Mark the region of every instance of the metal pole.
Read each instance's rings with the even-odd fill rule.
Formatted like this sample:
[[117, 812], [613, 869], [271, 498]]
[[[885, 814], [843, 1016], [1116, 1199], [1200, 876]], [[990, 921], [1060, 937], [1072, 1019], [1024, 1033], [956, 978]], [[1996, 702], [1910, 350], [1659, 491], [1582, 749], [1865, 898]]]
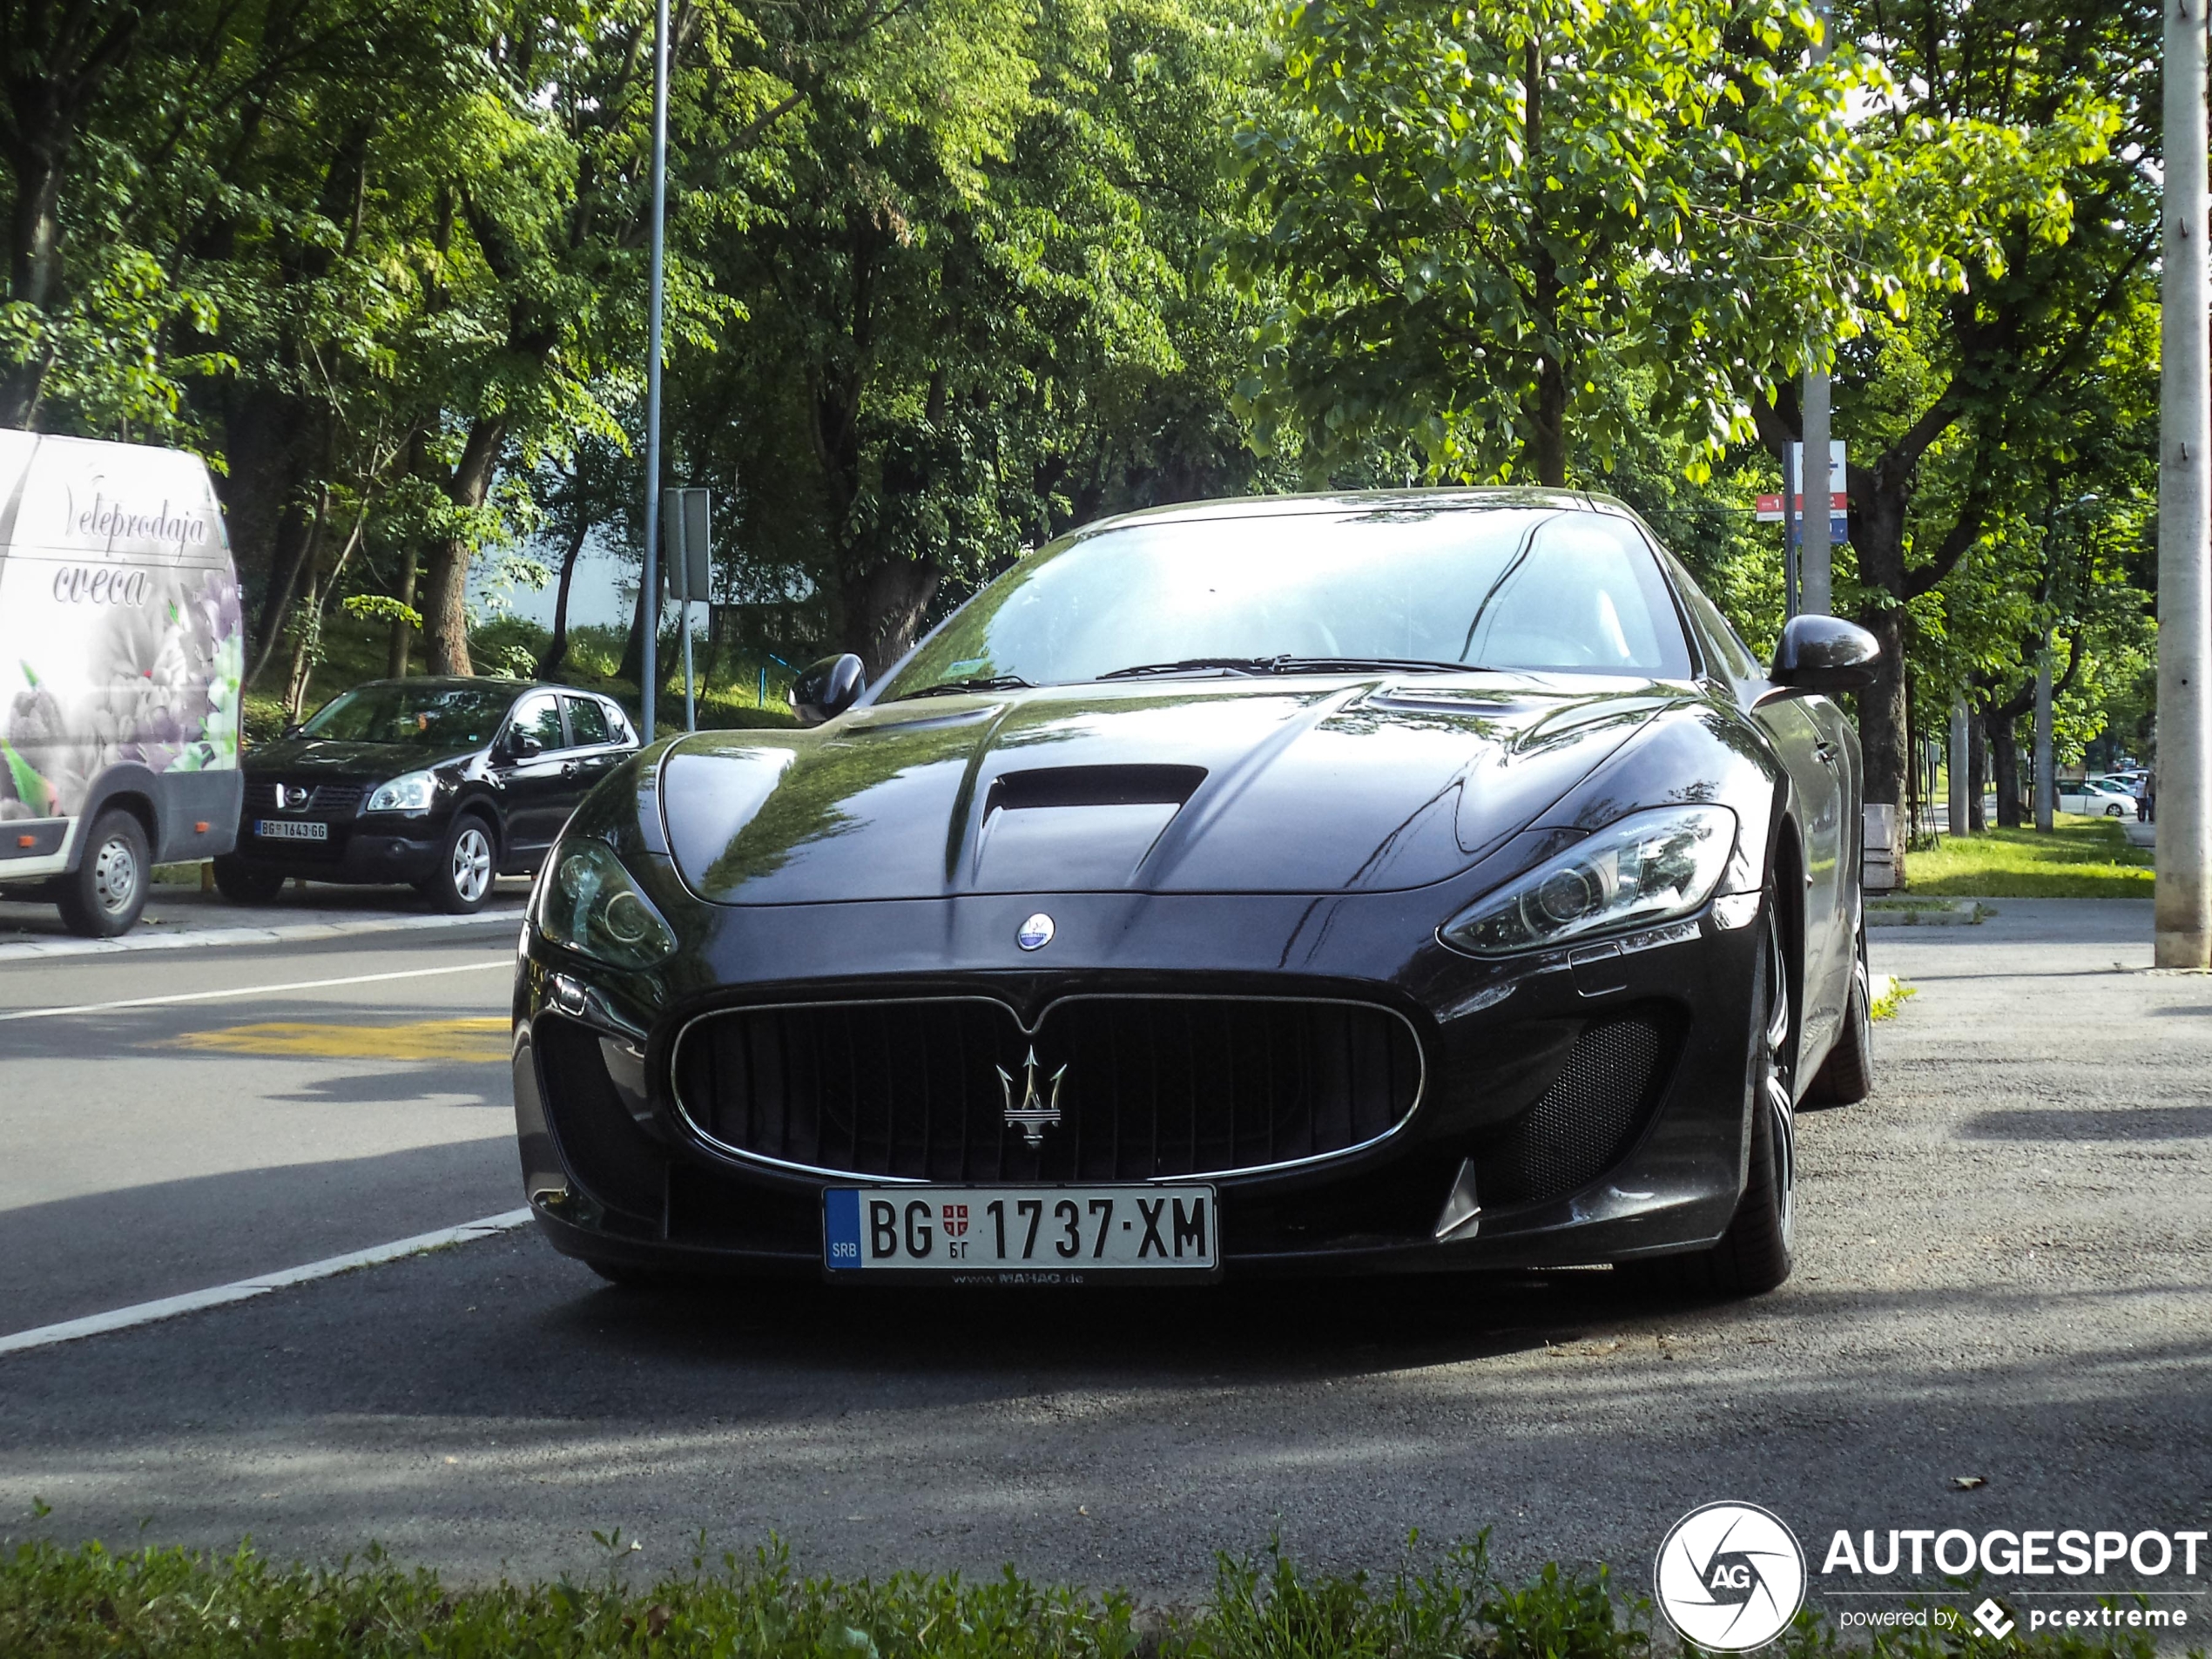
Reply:
[[2208, 556], [2212, 554], [2212, 496], [2208, 495], [2208, 466], [2212, 466], [2211, 340], [2208, 340], [2206, 0], [2167, 0], [2164, 24], [2164, 224], [2161, 293], [2162, 349], [2160, 471], [2155, 964], [2160, 968], [2203, 968], [2212, 950], [2212, 887], [2208, 887], [2207, 671], [2212, 651], [2212, 611], [2208, 611]]
[[1799, 614], [1799, 569], [1797, 557], [1799, 522], [1798, 498], [1803, 490], [1794, 447], [1785, 442], [1783, 461], [1783, 507], [1785, 619]]
[[1953, 700], [1950, 719], [1948, 807], [1951, 834], [1962, 835], [1967, 833], [1969, 820], [1968, 792], [1971, 764], [1968, 745], [1969, 723], [1966, 705], [1963, 697]]
[[687, 569], [687, 589], [682, 609], [682, 624], [684, 638], [684, 667], [685, 684], [685, 728], [687, 732], [697, 732], [693, 678], [693, 647], [691, 625], [691, 597], [688, 590], [688, 572]]
[[[1832, 609], [1829, 471], [1831, 435], [1831, 383], [1827, 368], [1809, 368], [1804, 378], [1801, 396], [1805, 505], [1806, 516], [1801, 527], [1799, 561], [1802, 610], [1813, 614], [1829, 614]], [[1833, 20], [1829, 0], [1817, 0], [1813, 10], [1823, 30], [1810, 52], [1815, 65], [1829, 57]]]
[[2037, 664], [2033, 732], [2034, 809], [2036, 829], [2047, 833], [2053, 830], [2055, 807], [2053, 741], [2053, 680], [2050, 637], [2047, 631]]
[[641, 703], [644, 740], [650, 744], [656, 736], [656, 691], [658, 674], [658, 627], [660, 611], [659, 572], [662, 366], [666, 179], [666, 146], [669, 67], [667, 0], [657, 0], [653, 55], [654, 84], [651, 171], [649, 336], [648, 347], [644, 569], [639, 602], [644, 622]]

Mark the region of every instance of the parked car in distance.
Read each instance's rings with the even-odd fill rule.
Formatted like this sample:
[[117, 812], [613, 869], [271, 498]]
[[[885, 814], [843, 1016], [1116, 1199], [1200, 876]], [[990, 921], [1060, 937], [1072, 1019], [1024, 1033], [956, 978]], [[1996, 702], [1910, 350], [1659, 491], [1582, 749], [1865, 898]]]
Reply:
[[533, 872], [588, 789], [639, 748], [636, 728], [614, 700], [575, 689], [503, 679], [426, 678], [369, 682], [341, 695], [276, 742], [253, 750], [245, 758], [245, 804], [235, 853], [215, 861], [215, 880], [225, 895], [244, 902], [266, 902], [288, 877], [356, 884], [412, 883], [442, 910], [462, 914], [482, 907], [497, 874]]
[[2107, 784], [2087, 781], [2077, 784], [2061, 783], [2057, 801], [2060, 810], [2071, 813], [2112, 817], [2126, 817], [2134, 815], [2136, 801], [2135, 796]]
[[184, 451], [0, 430], [0, 894], [56, 903], [71, 931], [98, 938], [125, 933], [139, 917], [157, 860], [196, 860], [229, 852], [239, 814], [239, 708], [244, 646], [239, 591], [220, 508], [204, 462]]

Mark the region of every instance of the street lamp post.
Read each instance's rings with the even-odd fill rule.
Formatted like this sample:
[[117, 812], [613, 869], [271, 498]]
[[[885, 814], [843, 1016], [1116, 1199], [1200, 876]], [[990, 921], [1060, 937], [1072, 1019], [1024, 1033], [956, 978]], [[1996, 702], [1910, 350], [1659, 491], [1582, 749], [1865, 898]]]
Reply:
[[641, 707], [644, 739], [650, 744], [655, 738], [660, 572], [658, 568], [662, 374], [669, 44], [669, 0], [657, 0], [653, 52], [653, 95], [651, 176], [649, 296], [644, 559], [639, 603], [644, 625]]
[[2208, 496], [2208, 468], [2212, 468], [2212, 347], [2207, 307], [2207, 0], [2166, 0], [2164, 24], [2164, 138], [2160, 467], [2155, 963], [2161, 968], [2203, 968], [2212, 950], [2212, 888], [2208, 888], [2207, 670], [2212, 639], [2208, 556], [2212, 556], [2212, 496]]

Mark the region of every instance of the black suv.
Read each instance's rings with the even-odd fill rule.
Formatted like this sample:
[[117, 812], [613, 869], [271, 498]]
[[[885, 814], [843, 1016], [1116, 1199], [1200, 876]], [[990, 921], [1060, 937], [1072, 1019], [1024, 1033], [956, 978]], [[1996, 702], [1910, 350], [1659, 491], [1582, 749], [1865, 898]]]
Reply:
[[216, 885], [229, 898], [266, 902], [289, 876], [347, 883], [413, 883], [442, 909], [461, 914], [482, 906], [496, 875], [534, 871], [587, 790], [638, 748], [636, 729], [613, 700], [570, 688], [499, 679], [427, 678], [370, 682], [341, 695], [279, 740], [245, 757], [244, 805], [234, 854], [213, 860]]

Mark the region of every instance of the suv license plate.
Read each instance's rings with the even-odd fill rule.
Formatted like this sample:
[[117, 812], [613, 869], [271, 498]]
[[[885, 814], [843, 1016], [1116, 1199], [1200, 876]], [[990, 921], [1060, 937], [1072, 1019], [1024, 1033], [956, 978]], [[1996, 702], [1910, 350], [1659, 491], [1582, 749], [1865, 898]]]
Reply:
[[255, 835], [264, 839], [324, 841], [328, 839], [329, 826], [327, 823], [315, 821], [261, 819], [255, 822]]
[[1204, 1185], [1105, 1187], [956, 1187], [833, 1188], [824, 1193], [825, 1268], [834, 1274], [899, 1273], [964, 1276], [971, 1282], [1082, 1282], [1095, 1274], [1157, 1272], [1203, 1275], [1218, 1271], [1218, 1205], [1214, 1188]]

